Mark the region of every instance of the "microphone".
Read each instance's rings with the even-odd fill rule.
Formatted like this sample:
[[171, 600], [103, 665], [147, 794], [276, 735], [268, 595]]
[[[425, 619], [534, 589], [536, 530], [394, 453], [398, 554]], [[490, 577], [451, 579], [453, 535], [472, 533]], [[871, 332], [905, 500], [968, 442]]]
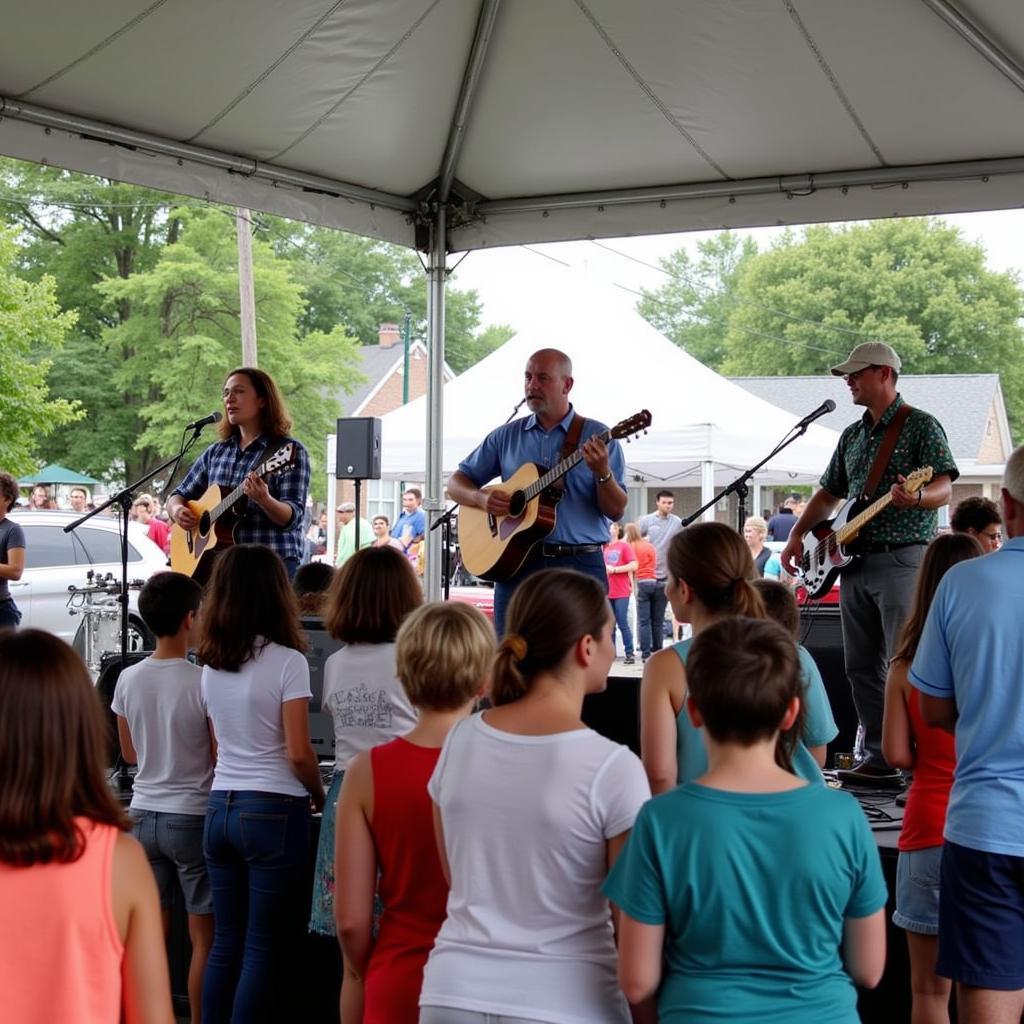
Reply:
[[206, 416], [186, 425], [185, 430], [194, 429], [198, 431], [207, 425], [219, 422], [223, 419], [223, 414], [219, 411], [214, 411]]
[[525, 396], [514, 406], [513, 411], [505, 422], [506, 424], [510, 422], [516, 415], [521, 407], [527, 400]]
[[799, 427], [808, 425], [820, 418], [832, 412], [836, 409], [836, 402], [828, 398], [816, 409], [804, 417], [797, 425]]

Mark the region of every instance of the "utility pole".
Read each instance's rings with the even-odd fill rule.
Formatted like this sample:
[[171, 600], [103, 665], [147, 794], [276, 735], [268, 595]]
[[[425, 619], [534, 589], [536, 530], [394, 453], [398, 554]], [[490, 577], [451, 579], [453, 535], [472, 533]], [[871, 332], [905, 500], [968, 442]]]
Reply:
[[252, 267], [252, 255], [251, 216], [249, 211], [243, 208], [236, 208], [236, 226], [239, 272], [240, 306], [240, 316], [242, 347], [242, 365], [250, 367], [258, 367], [254, 293]]

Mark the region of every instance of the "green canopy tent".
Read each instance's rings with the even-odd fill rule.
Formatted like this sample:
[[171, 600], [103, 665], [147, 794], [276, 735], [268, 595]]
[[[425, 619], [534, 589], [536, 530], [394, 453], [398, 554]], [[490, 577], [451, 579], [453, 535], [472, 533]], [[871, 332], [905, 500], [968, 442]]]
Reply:
[[76, 472], [58, 464], [48, 464], [34, 474], [20, 478], [18, 482], [20, 486], [67, 484], [95, 485], [100, 482], [89, 476]]

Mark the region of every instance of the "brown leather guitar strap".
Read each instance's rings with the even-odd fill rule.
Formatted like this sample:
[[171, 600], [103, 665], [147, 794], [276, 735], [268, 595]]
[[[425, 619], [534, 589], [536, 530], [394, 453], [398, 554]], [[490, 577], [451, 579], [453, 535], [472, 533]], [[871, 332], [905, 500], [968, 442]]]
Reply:
[[888, 426], [878, 451], [873, 462], [862, 496], [869, 499], [875, 492], [883, 476], [905, 422], [913, 410], [909, 405], [903, 404], [898, 408]]
[[[577, 413], [574, 417], [566, 436], [566, 438], [560, 453], [559, 462], [563, 461], [570, 456], [577, 450], [586, 421], [586, 419]], [[565, 474], [551, 485], [556, 490], [563, 491], [565, 486]]]

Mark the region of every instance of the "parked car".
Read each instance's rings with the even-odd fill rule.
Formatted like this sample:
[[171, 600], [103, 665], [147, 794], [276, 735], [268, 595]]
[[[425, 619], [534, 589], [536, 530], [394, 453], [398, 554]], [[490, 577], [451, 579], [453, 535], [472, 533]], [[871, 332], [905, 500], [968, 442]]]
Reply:
[[475, 585], [467, 585], [451, 586], [449, 592], [449, 599], [455, 601], [472, 605], [481, 611], [493, 623], [494, 607], [494, 592], [493, 585], [481, 581]]
[[[82, 615], [73, 615], [68, 606], [70, 586], [85, 587], [90, 569], [98, 579], [112, 573], [115, 582], [121, 578], [120, 523], [115, 519], [96, 515], [70, 534], [62, 529], [78, 517], [77, 513], [14, 508], [7, 517], [24, 529], [26, 544], [25, 570], [20, 581], [10, 581], [11, 594], [23, 616], [21, 626], [44, 629], [73, 644], [83, 621]], [[145, 527], [131, 521], [129, 525], [128, 580], [147, 580], [153, 573], [167, 568], [167, 557], [159, 546], [148, 539]], [[152, 637], [138, 616], [137, 603], [138, 592], [136, 588], [129, 593], [129, 609], [132, 632], [130, 639], [132, 648], [152, 649]], [[100, 631], [111, 651], [119, 649], [119, 621], [111, 614], [102, 621]], [[81, 651], [82, 639], [79, 635], [78, 646]]]

